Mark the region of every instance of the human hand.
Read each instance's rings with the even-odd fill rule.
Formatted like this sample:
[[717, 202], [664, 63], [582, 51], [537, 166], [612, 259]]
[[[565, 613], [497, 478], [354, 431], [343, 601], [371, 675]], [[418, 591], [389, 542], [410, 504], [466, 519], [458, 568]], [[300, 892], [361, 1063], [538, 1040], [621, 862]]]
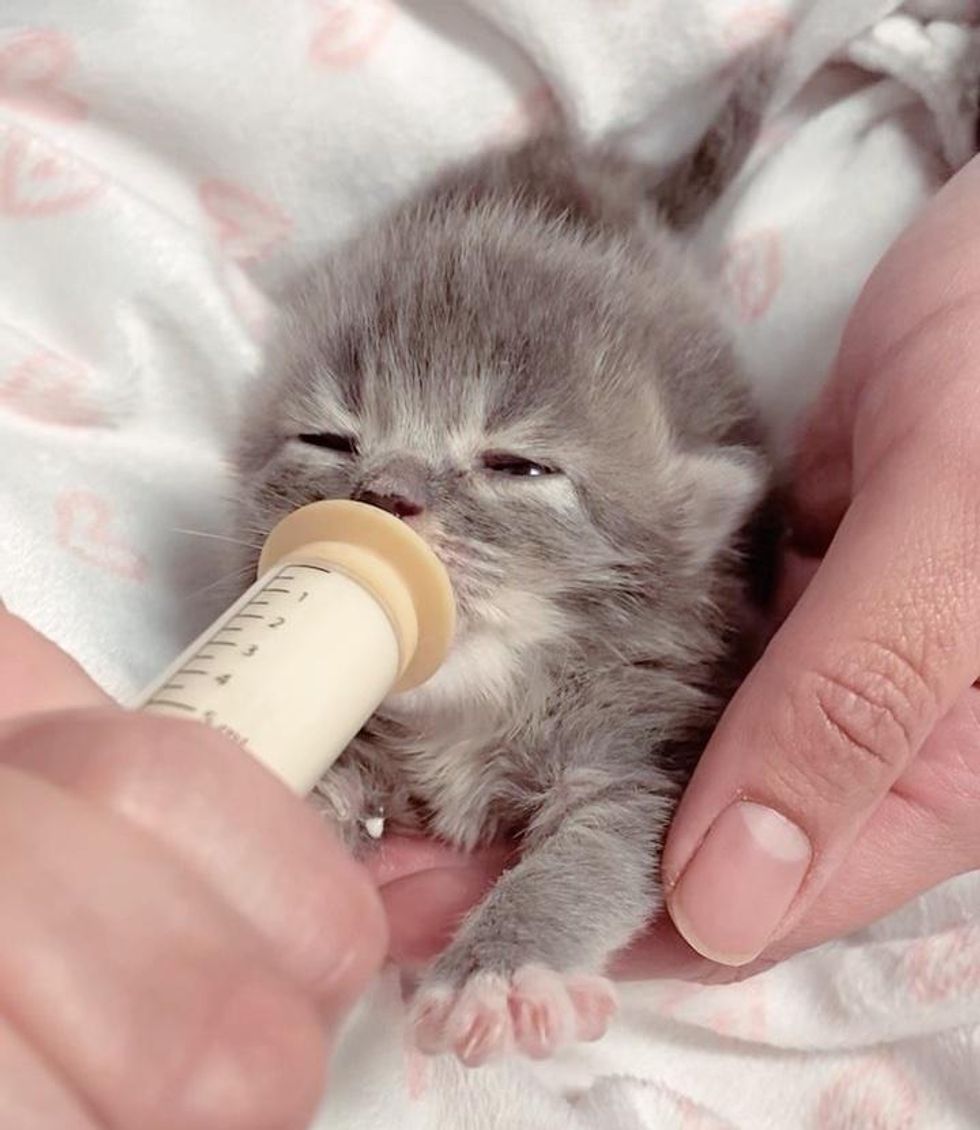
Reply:
[[373, 886], [311, 811], [262, 767], [221, 736], [196, 725], [116, 709], [69, 658], [15, 617], [0, 610], [0, 1037], [0, 1126], [49, 1130], [101, 1130], [136, 1126], [148, 1130], [306, 1130], [321, 1096], [330, 1038], [382, 959], [386, 942], [384, 918]]
[[[667, 975], [714, 981], [738, 979], [802, 949], [866, 926], [946, 878], [980, 866], [980, 692], [971, 685], [980, 673], [980, 211], [980, 159], [957, 176], [879, 266], [851, 317], [834, 375], [806, 431], [797, 466], [794, 525], [800, 554], [793, 558], [788, 605], [801, 596], [720, 723], [672, 823], [663, 862], [670, 912], [619, 963], [622, 976]], [[395, 842], [375, 868], [392, 921], [393, 956], [409, 960], [427, 956], [498, 873], [503, 856], [494, 852], [469, 860], [427, 845]]]
[[980, 161], [975, 161], [948, 185], [874, 273], [848, 323], [836, 370], [803, 436], [797, 468], [794, 525], [798, 546], [820, 560], [804, 592], [721, 721], [672, 822], [663, 862], [671, 918], [692, 947], [710, 959], [751, 969], [877, 920], [942, 880], [980, 866], [980, 692], [972, 685], [980, 672], [980, 213]]

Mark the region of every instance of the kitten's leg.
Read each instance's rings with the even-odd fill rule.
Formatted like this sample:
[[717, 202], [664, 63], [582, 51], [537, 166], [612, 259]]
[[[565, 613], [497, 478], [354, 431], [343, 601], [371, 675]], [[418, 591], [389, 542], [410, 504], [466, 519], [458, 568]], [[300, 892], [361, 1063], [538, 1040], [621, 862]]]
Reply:
[[485, 900], [472, 912], [424, 982], [414, 1004], [412, 1021], [417, 1045], [426, 1052], [454, 1051], [462, 1061], [473, 1066], [514, 1047], [535, 1058], [546, 1057], [569, 1041], [601, 1037], [616, 1006], [611, 984], [599, 975], [609, 957], [640, 931], [660, 905], [656, 853], [674, 802], [662, 789], [655, 793], [649, 780], [622, 779], [599, 786], [592, 771], [582, 783], [568, 779], [541, 808], [520, 862], [502, 876]]

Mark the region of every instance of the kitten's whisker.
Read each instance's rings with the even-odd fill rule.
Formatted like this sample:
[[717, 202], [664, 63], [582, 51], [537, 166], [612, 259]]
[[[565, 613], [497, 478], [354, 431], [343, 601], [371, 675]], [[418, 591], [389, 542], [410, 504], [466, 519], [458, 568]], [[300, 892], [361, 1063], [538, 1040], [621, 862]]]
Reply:
[[171, 531], [177, 534], [225, 542], [249, 548], [255, 548], [255, 543], [238, 538], [211, 532], [174, 527]]
[[253, 579], [251, 566], [245, 565], [231, 572], [227, 573], [206, 585], [187, 593], [185, 598], [191, 600], [198, 599], [226, 585], [231, 591], [233, 585], [238, 586], [242, 581], [249, 582]]

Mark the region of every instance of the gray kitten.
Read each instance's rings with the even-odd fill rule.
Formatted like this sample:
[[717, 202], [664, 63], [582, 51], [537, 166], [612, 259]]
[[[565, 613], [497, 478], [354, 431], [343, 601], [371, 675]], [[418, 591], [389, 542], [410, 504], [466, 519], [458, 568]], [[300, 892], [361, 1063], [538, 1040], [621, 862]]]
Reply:
[[769, 467], [756, 419], [709, 290], [677, 233], [700, 218], [740, 166], [757, 130], [765, 85], [753, 70], [695, 153], [663, 177], [608, 150], [583, 147], [562, 131], [453, 170], [299, 279], [287, 294], [263, 389], [240, 444], [241, 529], [259, 537], [291, 509], [320, 498], [358, 498], [400, 515], [427, 540], [449, 569], [459, 608], [458, 636], [444, 669], [419, 690], [389, 698], [319, 786], [320, 799], [355, 840], [362, 819], [383, 810], [391, 827], [423, 831], [467, 850], [502, 837], [518, 841], [521, 856], [466, 919], [417, 992], [414, 1016], [416, 1042], [426, 1051], [452, 1050], [471, 1065], [514, 1047], [539, 1058], [567, 1041], [601, 1036], [615, 1004], [602, 968], [661, 908], [658, 854], [675, 802], [745, 664], [761, 566], [773, 557]]

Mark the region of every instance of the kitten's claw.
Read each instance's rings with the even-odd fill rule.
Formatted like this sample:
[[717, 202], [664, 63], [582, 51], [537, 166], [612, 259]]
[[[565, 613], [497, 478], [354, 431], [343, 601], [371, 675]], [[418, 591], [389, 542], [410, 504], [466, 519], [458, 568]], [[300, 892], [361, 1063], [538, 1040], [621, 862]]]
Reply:
[[562, 978], [546, 969], [525, 966], [514, 975], [512, 996], [509, 1003], [516, 1044], [525, 1054], [534, 1059], [546, 1058], [559, 1048], [569, 1044], [576, 1035], [577, 1027], [573, 1004]]
[[508, 1053], [515, 1048], [532, 1059], [545, 1059], [575, 1040], [591, 1041], [601, 1037], [617, 1007], [612, 984], [603, 977], [581, 974], [563, 975], [542, 967], [529, 965], [520, 968], [510, 978], [490, 973], [474, 973], [457, 992], [442, 985], [424, 986], [417, 995], [410, 1020], [416, 1046], [428, 1055], [452, 1051], [466, 1066], [476, 1066]]
[[418, 991], [413, 1005], [411, 1022], [414, 1041], [417, 1048], [427, 1054], [436, 1054], [447, 1050], [446, 1033], [446, 1024], [454, 1003], [453, 994], [447, 989], [431, 988]]

